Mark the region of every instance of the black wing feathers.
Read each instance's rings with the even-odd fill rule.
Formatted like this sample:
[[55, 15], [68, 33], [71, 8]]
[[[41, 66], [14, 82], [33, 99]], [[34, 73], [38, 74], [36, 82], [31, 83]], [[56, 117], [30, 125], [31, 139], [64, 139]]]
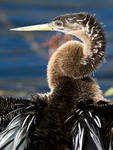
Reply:
[[23, 150], [27, 148], [29, 142], [29, 138], [28, 133], [29, 135], [29, 130], [35, 123], [35, 119], [36, 119], [34, 115], [27, 115], [23, 114], [25, 115], [18, 115], [14, 118], [13, 119], [9, 124], [5, 130], [1, 133], [0, 134], [0, 146], [3, 150], [5, 147], [5, 150]]
[[[38, 97], [37, 95], [37, 98], [33, 98], [32, 100], [26, 99], [18, 99], [10, 98], [6, 99], [2, 97], [2, 105], [6, 106], [7, 115], [5, 111], [6, 117], [6, 119], [8, 115], [13, 116], [13, 118], [8, 125], [0, 134], [0, 149], [4, 150], [25, 150], [28, 146], [30, 142], [29, 135], [29, 133], [31, 129], [36, 123], [36, 121], [40, 116], [41, 111], [43, 111], [43, 108], [47, 106], [47, 103], [44, 101], [42, 101], [40, 96]], [[4, 113], [4, 109], [1, 113], [1, 114]], [[0, 125], [3, 126], [3, 123]], [[8, 100], [8, 104], [7, 106], [7, 102]], [[9, 109], [9, 113], [8, 111]], [[10, 118], [11, 120], [11, 117]]]
[[76, 116], [77, 114], [79, 115], [79, 119], [75, 122], [72, 129], [73, 145], [73, 149], [76, 150], [104, 150], [104, 148], [100, 134], [99, 129], [101, 126], [101, 124], [99, 118], [97, 116], [93, 116], [91, 112], [89, 111], [85, 112], [80, 110], [76, 112]]
[[1, 95], [0, 100], [0, 132], [5, 128], [14, 116], [18, 114], [18, 112], [21, 112], [26, 109], [23, 108], [25, 108], [30, 104], [28, 104], [30, 100], [26, 99], [19, 98], [7, 97], [2, 97]]
[[74, 114], [67, 120], [72, 120], [70, 121], [75, 120], [75, 121], [72, 128], [73, 147], [73, 150], [113, 150], [113, 102], [108, 100], [103, 100], [96, 102], [91, 99], [90, 100], [84, 101], [80, 101], [78, 104], [78, 110], [75, 110]]

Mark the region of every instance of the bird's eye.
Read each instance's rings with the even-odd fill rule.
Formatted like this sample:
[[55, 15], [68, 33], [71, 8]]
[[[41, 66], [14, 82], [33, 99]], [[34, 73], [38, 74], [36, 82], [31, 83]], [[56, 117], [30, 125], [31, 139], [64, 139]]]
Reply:
[[63, 22], [59, 20], [58, 20], [54, 22], [55, 26], [62, 27], [63, 26]]

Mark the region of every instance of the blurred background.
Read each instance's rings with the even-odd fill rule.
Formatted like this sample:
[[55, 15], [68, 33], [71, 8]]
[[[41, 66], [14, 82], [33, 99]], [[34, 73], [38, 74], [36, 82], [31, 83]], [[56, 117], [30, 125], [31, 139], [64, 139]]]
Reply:
[[[61, 34], [54, 32], [13, 32], [8, 30], [12, 28], [30, 25], [46, 23], [50, 21], [55, 17], [62, 14], [69, 13], [75, 13], [83, 11], [92, 13], [96, 15], [99, 21], [105, 25], [104, 29], [106, 34], [107, 42], [107, 54], [106, 61], [98, 71], [94, 74], [103, 92], [107, 91], [106, 96], [112, 96], [113, 91], [112, 86], [113, 88], [113, 0], [61, 0], [27, 0], [0, 0], [0, 95], [18, 96], [29, 97], [31, 94], [39, 92], [48, 92], [49, 90], [46, 79], [46, 70], [48, 61], [52, 53], [61, 42], [72, 39], [72, 37]], [[110, 88], [110, 92], [106, 90]]]

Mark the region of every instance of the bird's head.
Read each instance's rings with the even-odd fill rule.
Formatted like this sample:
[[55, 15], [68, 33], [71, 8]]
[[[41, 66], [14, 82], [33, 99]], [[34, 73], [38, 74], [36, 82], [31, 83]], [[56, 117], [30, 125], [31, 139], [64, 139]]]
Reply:
[[84, 27], [84, 22], [85, 12], [84, 14], [82, 13], [75, 13], [73, 14], [67, 14], [59, 16], [53, 19], [52, 23], [51, 21], [51, 26], [52, 26], [54, 30], [60, 31], [68, 34], [72, 33], [73, 31], [76, 32], [83, 30], [85, 26]]
[[75, 13], [71, 14], [67, 14], [59, 16], [53, 19], [50, 23], [38, 25], [29, 26], [17, 28], [12, 29], [10, 30], [19, 31], [58, 31], [63, 32], [67, 34], [72, 34], [74, 30], [74, 32], [76, 32], [83, 31], [85, 27], [87, 20], [87, 18], [88, 14], [86, 13]]

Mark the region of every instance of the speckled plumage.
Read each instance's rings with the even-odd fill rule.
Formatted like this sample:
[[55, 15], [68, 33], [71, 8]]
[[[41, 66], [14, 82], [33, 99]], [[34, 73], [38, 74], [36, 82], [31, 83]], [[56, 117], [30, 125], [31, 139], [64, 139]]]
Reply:
[[[56, 50], [56, 51], [52, 56], [48, 64], [47, 71], [47, 78], [50, 89], [50, 92], [47, 94], [36, 94], [32, 96], [30, 100], [25, 99], [21, 99], [0, 97], [0, 130], [2, 131], [0, 134], [0, 145], [2, 148], [2, 150], [25, 150], [23, 149], [32, 150], [98, 150], [113, 149], [112, 127], [113, 127], [112, 117], [111, 113], [113, 113], [113, 103], [103, 97], [102, 93], [97, 83], [91, 76], [91, 75], [100, 64], [103, 60], [105, 55], [105, 39], [103, 31], [100, 24], [96, 21], [95, 17], [87, 13], [79, 13], [77, 14], [70, 14], [64, 15], [57, 17], [49, 24], [53, 30], [56, 30], [71, 34], [81, 39], [84, 43], [77, 41], [70, 41], [64, 44]], [[61, 21], [57, 24], [54, 24], [58, 21]]]

